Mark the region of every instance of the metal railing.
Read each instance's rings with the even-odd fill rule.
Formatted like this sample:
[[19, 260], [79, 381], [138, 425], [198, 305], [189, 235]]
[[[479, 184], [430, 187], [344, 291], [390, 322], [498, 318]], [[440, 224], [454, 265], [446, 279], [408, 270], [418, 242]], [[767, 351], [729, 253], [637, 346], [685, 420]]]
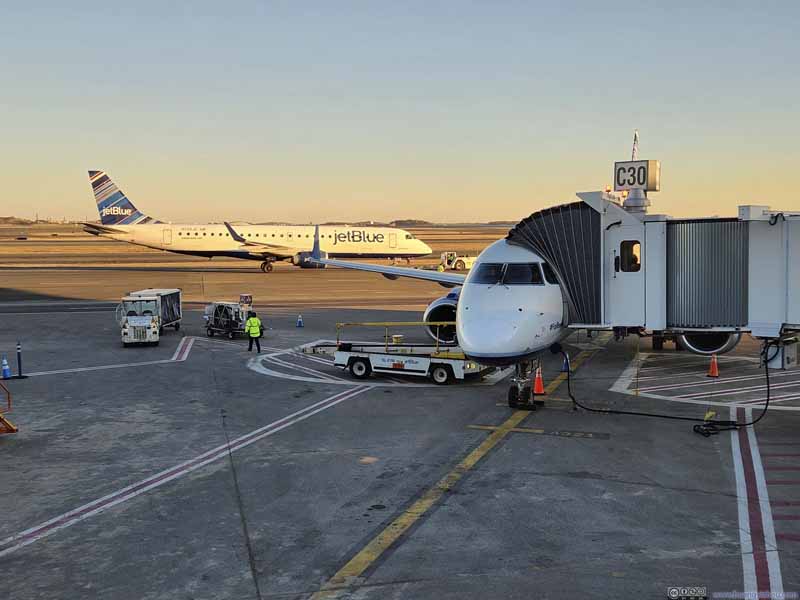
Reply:
[[388, 353], [389, 345], [389, 327], [395, 327], [418, 326], [432, 326], [436, 327], [436, 333], [435, 344], [436, 352], [439, 352], [439, 328], [446, 326], [456, 326], [455, 321], [433, 321], [429, 322], [421, 321], [411, 321], [407, 322], [342, 322], [336, 324], [336, 343], [339, 344], [342, 330], [347, 327], [384, 327], [384, 334], [385, 348]]

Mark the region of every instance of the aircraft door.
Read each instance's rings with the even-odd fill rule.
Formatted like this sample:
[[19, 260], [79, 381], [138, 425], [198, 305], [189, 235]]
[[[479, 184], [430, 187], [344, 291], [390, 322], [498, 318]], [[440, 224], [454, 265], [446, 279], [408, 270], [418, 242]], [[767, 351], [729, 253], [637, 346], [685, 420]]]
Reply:
[[389, 236], [389, 242], [390, 248], [396, 248], [397, 246], [397, 234], [395, 233], [390, 233]]
[[166, 245], [171, 245], [172, 241], [172, 232], [171, 228], [164, 228], [163, 231], [163, 244]]
[[615, 226], [606, 231], [604, 275], [605, 279], [605, 323], [614, 326], [645, 326], [645, 275], [644, 228], [637, 226]]

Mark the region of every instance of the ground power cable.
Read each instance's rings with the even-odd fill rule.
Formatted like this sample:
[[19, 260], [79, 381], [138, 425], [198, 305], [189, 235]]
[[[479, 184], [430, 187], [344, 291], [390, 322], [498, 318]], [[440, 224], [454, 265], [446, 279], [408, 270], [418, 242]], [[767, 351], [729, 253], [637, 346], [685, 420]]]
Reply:
[[631, 411], [606, 408], [593, 408], [580, 403], [573, 394], [571, 386], [571, 367], [569, 357], [560, 344], [554, 344], [551, 348], [552, 354], [560, 354], [565, 358], [566, 370], [567, 392], [573, 404], [574, 411], [580, 408], [587, 411], [596, 413], [626, 415], [656, 418], [694, 422], [693, 431], [706, 437], [723, 432], [756, 425], [767, 413], [770, 402], [770, 385], [768, 359], [770, 348], [777, 345], [773, 342], [767, 342], [761, 353], [763, 360], [765, 373], [766, 391], [765, 405], [759, 416], [749, 422], [741, 423], [737, 421], [689, 417], [659, 413], [651, 413], [639, 411]]

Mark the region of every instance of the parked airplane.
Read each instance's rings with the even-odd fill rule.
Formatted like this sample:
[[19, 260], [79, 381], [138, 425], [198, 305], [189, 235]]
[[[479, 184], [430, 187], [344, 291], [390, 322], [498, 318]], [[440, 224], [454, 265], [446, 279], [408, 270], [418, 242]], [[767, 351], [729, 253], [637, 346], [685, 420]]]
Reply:
[[[293, 264], [306, 268], [318, 267], [307, 261], [312, 246], [314, 226], [266, 225], [237, 225], [238, 232], [228, 224], [175, 224], [158, 221], [140, 212], [103, 171], [89, 171], [89, 177], [101, 219], [101, 223], [83, 223], [85, 230], [91, 234], [175, 253], [207, 257], [222, 256], [261, 261], [261, 271], [271, 271], [276, 260], [291, 260]], [[431, 254], [431, 248], [412, 234], [401, 229], [382, 227], [358, 227], [343, 225], [319, 227], [320, 246], [329, 256], [343, 258], [410, 258]]]
[[[530, 249], [503, 239], [494, 242], [481, 252], [468, 275], [408, 268], [349, 262], [327, 258], [316, 238], [310, 261], [317, 264], [379, 273], [390, 280], [405, 277], [435, 282], [453, 290], [445, 296], [434, 301], [427, 307], [423, 317], [424, 322], [456, 321], [454, 329], [428, 327], [429, 335], [442, 342], [457, 342], [466, 356], [482, 363], [500, 366], [513, 365], [517, 369], [508, 392], [510, 404], [514, 405], [520, 398], [529, 398], [533, 360], [573, 332], [568, 326], [569, 310], [556, 272], [543, 258]], [[738, 343], [741, 334], [712, 334], [685, 332], [677, 336], [683, 346], [692, 351], [706, 354], [728, 352]], [[709, 340], [714, 347], [701, 352], [697, 348], [706, 348], [697, 340]]]

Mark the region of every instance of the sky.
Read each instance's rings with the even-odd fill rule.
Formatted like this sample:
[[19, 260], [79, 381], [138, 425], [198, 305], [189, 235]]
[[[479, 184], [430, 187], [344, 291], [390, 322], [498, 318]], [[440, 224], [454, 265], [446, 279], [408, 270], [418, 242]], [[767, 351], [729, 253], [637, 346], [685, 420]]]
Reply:
[[613, 161], [629, 159], [633, 129], [640, 129], [640, 157], [662, 161], [662, 191], [651, 195], [653, 212], [682, 216], [734, 215], [739, 204], [764, 204], [783, 209], [800, 209], [794, 176], [800, 162], [800, 2], [563, 2], [472, 1], [198, 2], [40, 2], [0, 3], [0, 215], [77, 219], [98, 218], [85, 171], [105, 170], [143, 213], [173, 222], [286, 220], [296, 222], [411, 218], [454, 222], [520, 219], [541, 208], [572, 201], [575, 192], [600, 189], [611, 183]]

